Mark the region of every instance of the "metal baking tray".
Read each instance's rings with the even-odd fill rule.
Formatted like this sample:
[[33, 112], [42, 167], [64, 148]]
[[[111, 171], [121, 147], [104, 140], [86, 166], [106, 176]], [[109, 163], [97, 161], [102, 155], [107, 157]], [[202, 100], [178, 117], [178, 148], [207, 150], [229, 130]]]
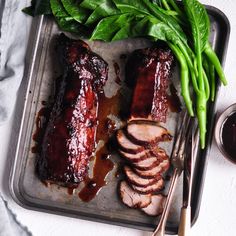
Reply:
[[[21, 87], [19, 91], [14, 126], [15, 134], [12, 140], [11, 147], [11, 151], [14, 159], [12, 166], [10, 181], [10, 189], [13, 199], [21, 206], [29, 209], [79, 218], [151, 231], [155, 228], [159, 218], [146, 216], [138, 210], [130, 209], [122, 204], [117, 193], [117, 185], [119, 180], [114, 176], [119, 163], [119, 157], [113, 155], [112, 160], [115, 165], [114, 169], [110, 172], [106, 179], [107, 183], [93, 200], [87, 203], [80, 200], [77, 194], [69, 195], [66, 189], [53, 185], [46, 187], [42, 184], [35, 174], [34, 168], [35, 162], [35, 154], [30, 151], [34, 145], [32, 137], [35, 131], [35, 122], [38, 112], [42, 106], [42, 102], [48, 99], [54, 83], [54, 79], [58, 74], [53, 47], [53, 37], [60, 32], [53, 20], [49, 17], [40, 16], [33, 20], [31, 35], [26, 60], [26, 66], [25, 73]], [[92, 49], [104, 58], [109, 64], [109, 80], [105, 88], [105, 92], [106, 96], [111, 97], [117, 91], [118, 85], [112, 82], [115, 76], [115, 72], [112, 64], [117, 61], [121, 67], [120, 78], [124, 77], [124, 69], [119, 56], [124, 53], [126, 54], [137, 48], [143, 48], [151, 43], [144, 39], [129, 39], [112, 43], [92, 42], [88, 42]], [[199, 212], [206, 170], [212, 137], [212, 132], [215, 115], [215, 103], [211, 103], [208, 112], [208, 121], [207, 148], [204, 150], [199, 150], [195, 170], [195, 174], [192, 195], [192, 225], [197, 219]], [[223, 65], [224, 64], [229, 36], [230, 30], [229, 22], [226, 16], [219, 10], [211, 6], [207, 6], [211, 21], [211, 40], [216, 51]], [[166, 229], [167, 233], [174, 234], [178, 231], [178, 226], [182, 196], [182, 181], [180, 181], [171, 210]], [[170, 131], [174, 131], [176, 116], [178, 115], [170, 112], [166, 126]], [[178, 76], [174, 73], [174, 83], [178, 87]], [[171, 149], [171, 144], [164, 146], [170, 155]], [[217, 93], [220, 87], [218, 82], [217, 87]]]

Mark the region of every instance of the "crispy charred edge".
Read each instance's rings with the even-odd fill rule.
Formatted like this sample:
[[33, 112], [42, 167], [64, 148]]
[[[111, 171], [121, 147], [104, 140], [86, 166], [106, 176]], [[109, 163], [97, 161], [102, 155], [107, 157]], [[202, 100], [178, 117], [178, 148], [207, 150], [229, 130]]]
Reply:
[[[87, 54], [91, 57], [90, 59], [92, 64], [93, 64], [90, 69], [93, 69], [92, 73], [96, 75], [94, 81], [91, 81], [94, 91], [103, 93], [103, 88], [108, 78], [108, 63], [100, 56], [91, 50], [88, 44], [81, 40], [77, 39], [73, 39], [68, 37], [63, 33], [62, 33], [58, 36], [56, 48], [59, 56], [60, 54], [60, 61], [64, 68], [64, 73], [66, 74], [69, 70], [73, 71], [74, 69], [74, 64], [80, 60], [81, 55], [84, 56]], [[105, 71], [101, 70], [102, 67]]]

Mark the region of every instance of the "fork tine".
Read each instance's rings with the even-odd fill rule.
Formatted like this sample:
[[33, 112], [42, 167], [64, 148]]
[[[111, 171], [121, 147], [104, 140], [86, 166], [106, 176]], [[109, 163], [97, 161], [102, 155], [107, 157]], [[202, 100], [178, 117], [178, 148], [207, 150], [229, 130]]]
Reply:
[[178, 125], [176, 140], [174, 144], [174, 147], [172, 153], [172, 157], [176, 157], [177, 156], [180, 149], [183, 143], [183, 141], [182, 141], [185, 137], [189, 126], [190, 118], [186, 110], [184, 110], [178, 121]]

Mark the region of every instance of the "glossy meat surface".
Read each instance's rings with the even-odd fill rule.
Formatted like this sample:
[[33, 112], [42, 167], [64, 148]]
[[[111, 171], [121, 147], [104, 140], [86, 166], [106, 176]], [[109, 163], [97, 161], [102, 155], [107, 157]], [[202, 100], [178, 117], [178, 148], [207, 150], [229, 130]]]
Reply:
[[91, 51], [86, 43], [80, 40], [73, 40], [68, 38], [62, 33], [58, 39], [58, 53], [64, 72], [63, 79], [53, 107], [43, 141], [42, 146], [42, 150], [37, 163], [37, 172], [41, 180], [55, 182], [67, 186], [76, 185], [83, 180], [87, 173], [89, 160], [95, 148], [95, 140], [97, 125], [98, 93], [103, 92], [103, 87], [107, 79], [108, 67], [106, 62], [96, 54]]
[[163, 47], [154, 47], [152, 48], [140, 49], [133, 52], [128, 61], [126, 67], [126, 81], [129, 87], [134, 89], [130, 115], [130, 119], [147, 119], [155, 121], [164, 122], [166, 121], [168, 106], [167, 94], [167, 90], [169, 83], [169, 79], [171, 72], [171, 67], [173, 63], [173, 56], [169, 48]]

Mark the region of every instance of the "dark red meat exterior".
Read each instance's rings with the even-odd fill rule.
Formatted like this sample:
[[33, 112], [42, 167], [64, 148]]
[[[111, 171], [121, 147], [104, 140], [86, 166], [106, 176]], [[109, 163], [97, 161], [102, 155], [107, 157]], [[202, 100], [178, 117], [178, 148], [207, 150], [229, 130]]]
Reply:
[[97, 124], [98, 93], [103, 92], [103, 87], [107, 79], [108, 69], [107, 63], [99, 56], [91, 51], [86, 43], [82, 41], [69, 39], [62, 33], [58, 39], [58, 54], [64, 70], [64, 74], [58, 94], [50, 116], [49, 122], [46, 130], [42, 145], [42, 150], [37, 163], [37, 171], [41, 180], [59, 183], [66, 186], [76, 185], [83, 180], [87, 173], [89, 160], [95, 148], [95, 140]]
[[167, 114], [168, 107], [167, 94], [167, 89], [169, 84], [169, 80], [171, 73], [171, 67], [173, 63], [173, 55], [170, 49], [161, 45], [161, 47], [155, 47], [137, 50], [133, 52], [128, 61], [126, 67], [126, 80], [128, 85], [134, 89], [132, 102], [131, 107], [130, 119], [147, 119], [161, 122], [165, 122]]

